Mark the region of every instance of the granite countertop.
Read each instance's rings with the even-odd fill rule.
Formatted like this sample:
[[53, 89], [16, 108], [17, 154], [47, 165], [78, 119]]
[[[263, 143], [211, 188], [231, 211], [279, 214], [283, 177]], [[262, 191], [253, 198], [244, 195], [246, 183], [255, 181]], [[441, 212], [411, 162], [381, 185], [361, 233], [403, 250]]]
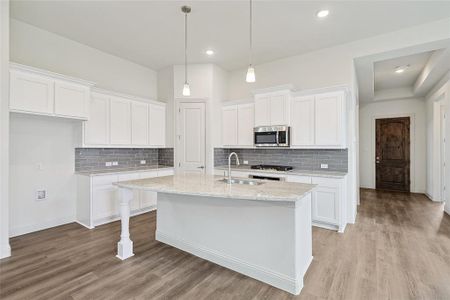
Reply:
[[[285, 175], [313, 176], [318, 177], [341, 178], [347, 175], [347, 172], [332, 171], [312, 170], [307, 170], [294, 168], [293, 170], [287, 171], [265, 170], [251, 169], [251, 165], [241, 165], [237, 166], [232, 164], [231, 169], [235, 171], [251, 172], [266, 173]], [[228, 170], [228, 166], [216, 166], [215, 169], [220, 170]]]
[[165, 170], [169, 170], [174, 168], [173, 166], [155, 165], [145, 165], [147, 166], [137, 167], [122, 168], [114, 169], [108, 169], [84, 171], [76, 171], [75, 174], [78, 175], [92, 176], [109, 175], [113, 175], [115, 174], [126, 173], [143, 172], [148, 171]]
[[301, 199], [307, 194], [311, 192], [316, 185], [299, 183], [285, 182], [262, 181], [263, 183], [259, 185], [250, 185], [228, 184], [222, 181], [220, 176], [207, 175], [190, 173], [191, 174], [180, 174], [172, 176], [161, 177], [117, 182], [112, 184], [124, 188], [146, 190], [167, 193], [200, 196], [253, 200], [264, 201], [275, 201], [294, 202]]

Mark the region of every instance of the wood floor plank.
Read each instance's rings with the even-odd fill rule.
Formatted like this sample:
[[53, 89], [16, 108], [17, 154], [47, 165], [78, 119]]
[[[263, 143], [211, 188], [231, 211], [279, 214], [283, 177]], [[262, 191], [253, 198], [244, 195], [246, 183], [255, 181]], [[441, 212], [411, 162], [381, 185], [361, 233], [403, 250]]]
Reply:
[[290, 294], [162, 243], [155, 241], [156, 213], [152, 212], [132, 218], [130, 229], [136, 255], [124, 262], [115, 258], [117, 241], [120, 233], [120, 222], [114, 222], [89, 230], [75, 223], [16, 237], [11, 239], [13, 256], [0, 261], [0, 299], [233, 299], [306, 299], [310, 300], [341, 299], [369, 300], [374, 299], [450, 299], [450, 217], [443, 212], [442, 204], [431, 202], [425, 195], [377, 191], [362, 189], [356, 224], [347, 226], [346, 232], [342, 234], [323, 229], [313, 228], [313, 251], [314, 259], [304, 279], [304, 287], [300, 295], [295, 297]]

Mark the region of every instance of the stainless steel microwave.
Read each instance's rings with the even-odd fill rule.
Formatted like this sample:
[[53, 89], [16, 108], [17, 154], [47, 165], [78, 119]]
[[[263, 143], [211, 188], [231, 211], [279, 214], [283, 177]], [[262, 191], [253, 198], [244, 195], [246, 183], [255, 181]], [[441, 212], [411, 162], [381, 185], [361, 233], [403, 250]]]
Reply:
[[290, 126], [261, 126], [254, 128], [254, 143], [256, 147], [290, 147]]

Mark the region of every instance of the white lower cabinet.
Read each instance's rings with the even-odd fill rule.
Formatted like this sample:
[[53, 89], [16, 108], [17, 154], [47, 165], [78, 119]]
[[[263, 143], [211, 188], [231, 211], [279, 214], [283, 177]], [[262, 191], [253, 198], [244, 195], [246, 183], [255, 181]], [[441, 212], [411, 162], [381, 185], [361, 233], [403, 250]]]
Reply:
[[329, 229], [336, 229], [342, 233], [345, 229], [346, 223], [345, 206], [346, 208], [345, 195], [345, 178], [334, 178], [312, 177], [311, 183], [318, 186], [312, 191], [312, 217], [313, 225]]
[[[120, 173], [112, 175], [99, 175], [95, 176], [77, 175], [78, 192], [77, 197], [77, 221], [81, 224], [89, 228], [93, 228], [96, 226], [114, 221], [120, 218], [119, 206], [120, 200], [120, 189], [113, 185], [114, 182], [174, 175], [174, 169], [165, 169], [159, 170], [128, 173]], [[157, 193], [149, 191], [134, 191], [130, 205], [131, 215], [136, 215], [156, 209], [157, 199]]]
[[[340, 178], [331, 177], [299, 175], [292, 175], [284, 173], [273, 173], [252, 171], [232, 170], [232, 176], [235, 177], [247, 178], [252, 175], [274, 177], [278, 177], [289, 182], [293, 182], [318, 185], [313, 191], [312, 196], [311, 213], [313, 226], [329, 229], [336, 230], [339, 232], [344, 232], [347, 223], [346, 208], [346, 177], [338, 177]], [[228, 176], [228, 171], [221, 169], [215, 169], [214, 174], [220, 176]]]

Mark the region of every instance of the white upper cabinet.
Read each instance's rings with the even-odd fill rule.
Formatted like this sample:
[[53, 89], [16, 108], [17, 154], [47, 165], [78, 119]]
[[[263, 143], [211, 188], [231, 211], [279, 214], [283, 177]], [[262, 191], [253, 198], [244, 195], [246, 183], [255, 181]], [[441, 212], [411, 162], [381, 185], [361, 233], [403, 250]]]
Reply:
[[113, 145], [131, 145], [131, 103], [129, 100], [117, 97], [111, 97], [110, 104], [110, 143]]
[[166, 113], [166, 105], [149, 104], [149, 144], [152, 146], [156, 146], [165, 147], [165, 137], [166, 131], [165, 133]]
[[314, 145], [314, 118], [315, 96], [308, 96], [306, 97], [299, 97], [292, 99], [291, 116], [291, 146], [309, 146]]
[[109, 144], [109, 102], [110, 98], [105, 95], [94, 93], [92, 93], [91, 98], [89, 103], [90, 117], [88, 122], [84, 122], [84, 143], [87, 145], [105, 145]]
[[323, 146], [345, 146], [344, 117], [345, 110], [344, 109], [344, 92], [335, 92], [333, 93], [329, 93], [316, 95], [315, 104], [315, 144]]
[[283, 94], [279, 95], [273, 95], [270, 100], [270, 125], [288, 125], [290, 124], [289, 115], [289, 94]]
[[222, 108], [222, 142], [224, 146], [234, 146], [238, 144], [238, 108], [236, 104], [231, 106], [227, 106]]
[[291, 146], [295, 148], [346, 148], [345, 131], [345, 91], [334, 92], [295, 97], [291, 100]]
[[254, 111], [255, 107], [253, 103], [248, 104], [230, 105], [222, 107], [222, 144], [225, 146], [253, 146], [253, 140], [254, 118], [255, 113]]
[[89, 117], [89, 102], [90, 88], [93, 83], [78, 79], [69, 77], [30, 67], [17, 64], [11, 64], [10, 77], [10, 110], [15, 112], [44, 115], [87, 120]]
[[59, 116], [64, 116], [77, 118], [88, 119], [89, 113], [89, 101], [90, 89], [85, 86], [73, 83], [61, 81], [55, 81], [55, 114]]
[[280, 92], [274, 92], [263, 94], [259, 94], [255, 95], [255, 126], [287, 125], [290, 125], [290, 91], [282, 91]]
[[253, 140], [254, 120], [254, 104], [242, 104], [238, 106], [238, 115], [237, 113], [238, 126], [237, 130], [238, 142], [237, 140], [239, 146], [253, 146], [254, 142]]
[[133, 100], [120, 95], [106, 92], [93, 92], [89, 103], [90, 117], [88, 121], [84, 123], [83, 147], [90, 147], [161, 147], [165, 147], [165, 123], [166, 107], [164, 103], [156, 104], [145, 102], [137, 98]]
[[268, 96], [263, 96], [257, 95], [255, 98], [255, 117], [254, 115], [255, 126], [266, 126], [270, 125], [270, 97]]
[[48, 114], [52, 114], [54, 110], [54, 80], [51, 78], [20, 71], [16, 70], [12, 70], [10, 74], [10, 110], [17, 111], [30, 112]]
[[145, 103], [137, 102], [132, 102], [131, 104], [132, 138], [132, 145], [149, 145], [149, 105]]

